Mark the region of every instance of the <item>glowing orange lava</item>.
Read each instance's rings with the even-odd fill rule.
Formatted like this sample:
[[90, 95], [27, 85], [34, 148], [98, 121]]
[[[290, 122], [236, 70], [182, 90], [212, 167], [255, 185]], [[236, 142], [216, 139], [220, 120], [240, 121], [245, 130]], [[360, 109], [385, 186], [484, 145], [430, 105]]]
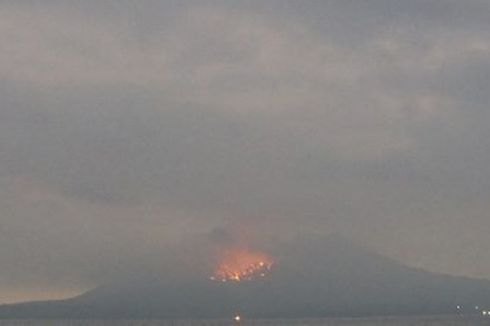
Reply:
[[215, 280], [224, 282], [229, 281], [239, 282], [264, 277], [270, 272], [274, 262], [269, 256], [263, 253], [253, 252], [241, 249], [232, 250], [226, 251], [220, 264], [211, 280]]

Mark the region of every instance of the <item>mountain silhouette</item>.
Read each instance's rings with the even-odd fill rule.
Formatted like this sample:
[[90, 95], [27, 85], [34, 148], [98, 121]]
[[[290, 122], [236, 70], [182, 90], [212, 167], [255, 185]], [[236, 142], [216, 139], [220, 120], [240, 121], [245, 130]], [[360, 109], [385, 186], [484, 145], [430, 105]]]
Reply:
[[104, 285], [74, 298], [64, 300], [13, 304], [0, 306], [0, 318], [210, 318], [229, 317], [239, 312], [249, 317], [308, 317], [436, 314], [477, 313], [475, 306], [486, 308], [485, 304], [490, 304], [490, 281], [432, 273], [407, 266], [354, 245], [344, 239], [334, 238], [304, 238], [282, 245], [274, 252], [277, 262], [267, 277], [241, 282], [213, 282], [204, 274], [202, 278], [177, 280], [153, 279], [142, 279]]

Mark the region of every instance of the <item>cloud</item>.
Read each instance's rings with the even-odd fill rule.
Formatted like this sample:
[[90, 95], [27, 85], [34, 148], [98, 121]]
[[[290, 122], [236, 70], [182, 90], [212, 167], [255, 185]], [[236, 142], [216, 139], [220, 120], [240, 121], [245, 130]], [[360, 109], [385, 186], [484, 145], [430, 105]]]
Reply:
[[[149, 1], [138, 5], [90, 2], [73, 6], [50, 0], [41, 6], [32, 2], [3, 4], [0, 16], [0, 98], [0, 175], [1, 245], [0, 258], [11, 266], [0, 273], [3, 284], [41, 283], [88, 286], [106, 281], [106, 275], [136, 274], [143, 269], [159, 271], [168, 255], [164, 249], [177, 247], [177, 242], [223, 228], [242, 231], [255, 239], [289, 236], [297, 232], [339, 233], [410, 263], [434, 270], [489, 277], [490, 266], [481, 251], [470, 257], [448, 253], [442, 262], [437, 243], [447, 243], [458, 230], [475, 236], [482, 249], [489, 243], [479, 227], [486, 224], [488, 157], [486, 140], [489, 136], [486, 83], [490, 41], [484, 17], [490, 8], [480, 1], [465, 5], [436, 1], [411, 3], [375, 1], [370, 6], [335, 1], [320, 3], [271, 2], [266, 6], [257, 2], [188, 2], [174, 5]], [[471, 249], [471, 243], [462, 241], [460, 252]], [[461, 267], [473, 265], [477, 260], [478, 270]]]

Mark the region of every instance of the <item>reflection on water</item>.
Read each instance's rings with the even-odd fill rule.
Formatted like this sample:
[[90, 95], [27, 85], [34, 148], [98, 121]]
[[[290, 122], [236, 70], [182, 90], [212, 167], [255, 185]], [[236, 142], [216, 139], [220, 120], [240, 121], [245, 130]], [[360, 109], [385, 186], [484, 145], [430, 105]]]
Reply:
[[373, 326], [377, 325], [384, 326], [410, 326], [414, 325], [431, 326], [451, 326], [490, 325], [490, 319], [488, 318], [474, 316], [470, 317], [458, 316], [451, 316], [449, 317], [416, 317], [400, 318], [396, 317], [374, 318], [342, 318], [320, 319], [297, 319], [249, 320], [243, 319], [237, 322], [231, 318], [228, 320], [129, 320], [105, 320], [103, 321], [95, 320], [8, 320], [0, 321], [0, 326], [220, 326], [240, 326], [244, 325], [255, 326], [277, 326], [281, 325], [300, 326], [347, 326], [351, 325], [362, 326]]

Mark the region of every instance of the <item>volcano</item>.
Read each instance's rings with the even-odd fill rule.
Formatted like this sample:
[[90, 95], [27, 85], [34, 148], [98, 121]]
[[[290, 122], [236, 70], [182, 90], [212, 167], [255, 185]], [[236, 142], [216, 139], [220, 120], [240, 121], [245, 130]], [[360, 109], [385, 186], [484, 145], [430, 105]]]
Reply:
[[[248, 317], [280, 318], [343, 316], [454, 314], [475, 314], [475, 305], [482, 309], [490, 308], [490, 281], [443, 275], [409, 267], [391, 259], [376, 254], [338, 238], [303, 238], [282, 246], [271, 256], [259, 256], [258, 265], [254, 265], [258, 256], [247, 253], [247, 259], [238, 261], [231, 267], [246, 271], [252, 255], [252, 265], [260, 269], [260, 262], [270, 264], [265, 277], [256, 277], [256, 271], [245, 282], [212, 280], [208, 276], [171, 282], [164, 279], [147, 279], [114, 283], [101, 286], [77, 297], [66, 300], [5, 305], [0, 307], [0, 318], [148, 318], [216, 318], [233, 316], [238, 312]], [[216, 275], [223, 271], [220, 264]]]

